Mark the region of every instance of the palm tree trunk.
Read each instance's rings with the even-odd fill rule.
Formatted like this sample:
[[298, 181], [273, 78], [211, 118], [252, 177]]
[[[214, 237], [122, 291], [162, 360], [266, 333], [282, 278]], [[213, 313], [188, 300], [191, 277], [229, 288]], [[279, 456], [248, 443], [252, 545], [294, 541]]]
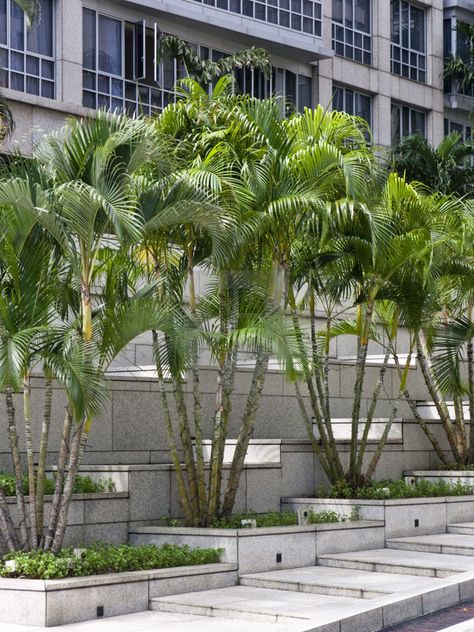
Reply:
[[[192, 373], [193, 385], [193, 414], [195, 438], [196, 462], [196, 470], [198, 493], [198, 508], [199, 518], [202, 525], [206, 524], [207, 516], [207, 497], [203, 450], [202, 413], [199, 373], [199, 352], [197, 343], [193, 342], [193, 349]], [[195, 317], [197, 308], [195, 287], [193, 253], [193, 245], [191, 244], [188, 249], [188, 278], [190, 310], [193, 317]]]
[[374, 417], [379, 397], [384, 381], [389, 359], [391, 354], [390, 349], [387, 349], [384, 358], [382, 365], [380, 369], [376, 385], [372, 395], [372, 397], [364, 427], [363, 434], [359, 445], [359, 449], [357, 459], [357, 465], [356, 472], [358, 478], [362, 471], [363, 460], [367, 445], [370, 430]]
[[455, 414], [455, 437], [458, 448], [458, 452], [463, 460], [463, 464], [467, 464], [468, 460], [468, 454], [466, 438], [466, 431], [464, 421], [463, 403], [462, 398], [457, 394], [453, 394], [453, 402]]
[[37, 535], [36, 508], [35, 474], [34, 463], [34, 455], [32, 439], [31, 421], [30, 378], [27, 374], [24, 379], [23, 388], [24, 426], [28, 472], [28, 477], [29, 489], [28, 493], [29, 499], [29, 516], [30, 520], [29, 539], [30, 549], [35, 550], [38, 544]]
[[64, 540], [67, 524], [68, 513], [78, 469], [79, 457], [81, 452], [82, 436], [85, 423], [85, 419], [75, 425], [71, 444], [68, 467], [59, 509], [57, 521], [57, 525], [51, 549], [52, 553], [57, 554], [61, 550]]
[[270, 353], [265, 350], [259, 350], [254, 371], [250, 392], [248, 397], [234, 454], [230, 469], [228, 482], [222, 510], [222, 515], [226, 516], [230, 515], [233, 509], [247, 450], [252, 435], [257, 412], [268, 366], [270, 357]]
[[365, 372], [369, 338], [369, 332], [372, 321], [373, 305], [368, 301], [366, 308], [358, 349], [356, 368], [356, 377], [354, 385], [353, 408], [352, 414], [351, 435], [349, 475], [350, 481], [352, 485], [357, 485], [357, 456], [358, 432], [360, 412]]
[[36, 522], [37, 526], [38, 540], [41, 541], [43, 537], [44, 519], [44, 491], [46, 466], [51, 420], [53, 392], [52, 378], [45, 373], [45, 395], [40, 443], [39, 451], [37, 477], [36, 490]]
[[317, 457], [325, 474], [332, 486], [333, 485], [340, 481], [335, 477], [333, 468], [330, 465], [314, 434], [311, 421], [306, 410], [306, 408], [298, 383], [295, 383], [295, 390], [299, 407], [308, 437], [311, 442], [313, 450]]
[[226, 434], [224, 427], [224, 420], [223, 416], [224, 404], [224, 382], [225, 366], [220, 360], [217, 377], [217, 383], [215, 401], [214, 430], [212, 440], [211, 456], [209, 467], [209, 497], [208, 514], [210, 518], [216, 518], [219, 510], [220, 502], [220, 474], [222, 465], [220, 461], [220, 455], [224, 453]]
[[173, 392], [176, 404], [178, 420], [179, 433], [184, 456], [185, 467], [187, 476], [190, 504], [192, 508], [194, 526], [199, 526], [198, 499], [198, 494], [195, 459], [188, 419], [188, 418], [181, 378], [179, 377], [173, 381]]
[[3, 488], [0, 486], [0, 532], [7, 548], [9, 552], [12, 552], [18, 550], [18, 543], [13, 522]]
[[66, 410], [61, 441], [58, 458], [57, 473], [56, 475], [55, 486], [47, 532], [44, 545], [44, 550], [50, 550], [56, 533], [58, 519], [66, 468], [70, 451], [71, 434], [73, 423], [72, 405], [69, 403]]
[[15, 410], [13, 402], [13, 393], [11, 388], [7, 387], [5, 392], [9, 437], [9, 441], [16, 486], [16, 497], [19, 525], [20, 540], [19, 544], [21, 549], [27, 549], [29, 541], [25, 502], [24, 498], [23, 489], [22, 471], [20, 455], [18, 447], [18, 437], [15, 418]]
[[467, 344], [468, 385], [469, 401], [469, 458], [468, 460], [470, 464], [474, 463], [474, 348], [472, 339], [470, 339]]
[[427, 423], [420, 415], [418, 411], [417, 404], [410, 395], [408, 389], [404, 389], [403, 395], [408, 404], [413, 415], [433, 447], [442, 464], [448, 465], [448, 461], [440, 444], [435, 435], [431, 431]]
[[417, 355], [419, 364], [426, 384], [431, 397], [435, 405], [447, 438], [452, 451], [453, 456], [457, 464], [461, 464], [456, 441], [452, 428], [451, 420], [447, 406], [442, 395], [438, 393], [432, 377], [432, 369], [429, 357], [429, 353], [426, 341], [424, 335], [420, 332], [417, 337]]
[[392, 411], [381, 438], [379, 442], [372, 458], [367, 469], [365, 477], [365, 481], [370, 481], [374, 474], [379, 461], [386, 444], [391, 428], [396, 417], [398, 411], [401, 393], [400, 393], [397, 401], [394, 405]]
[[175, 439], [174, 430], [172, 425], [171, 416], [165, 389], [163, 372], [159, 350], [157, 333], [154, 329], [152, 333], [155, 359], [157, 368], [157, 373], [161, 405], [170, 449], [171, 457], [176, 477], [179, 497], [185, 516], [186, 521], [189, 525], [194, 523], [194, 517], [180, 461]]

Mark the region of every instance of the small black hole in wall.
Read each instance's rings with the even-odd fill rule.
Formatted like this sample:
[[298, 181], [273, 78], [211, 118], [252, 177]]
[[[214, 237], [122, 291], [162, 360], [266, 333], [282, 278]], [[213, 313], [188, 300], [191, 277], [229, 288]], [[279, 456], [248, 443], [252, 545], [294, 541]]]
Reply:
[[100, 618], [104, 616], [104, 606], [97, 606], [97, 617]]
[[282, 561], [282, 555], [281, 553], [277, 553], [276, 556], [276, 563], [281, 563]]
[[414, 521], [414, 525], [415, 527], [419, 527], [419, 519], [415, 519]]

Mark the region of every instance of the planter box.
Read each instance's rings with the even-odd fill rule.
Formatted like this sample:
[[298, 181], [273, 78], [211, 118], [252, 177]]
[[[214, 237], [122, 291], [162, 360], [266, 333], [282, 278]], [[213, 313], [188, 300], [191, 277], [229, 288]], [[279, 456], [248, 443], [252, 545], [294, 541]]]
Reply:
[[403, 499], [395, 500], [324, 499], [314, 498], [283, 498], [282, 503], [282, 511], [294, 511], [300, 508], [311, 509], [315, 512], [328, 511], [335, 511], [339, 514], [349, 516], [353, 510], [357, 509], [362, 520], [380, 520], [385, 522], [385, 539], [400, 537], [441, 533], [447, 531], [447, 524], [454, 522], [474, 520], [474, 496], [453, 496], [451, 497]]
[[405, 471], [404, 476], [406, 480], [414, 482], [421, 480], [425, 480], [436, 483], [442, 481], [453, 483], [461, 482], [462, 484], [474, 487], [474, 470], [414, 470], [412, 471]]
[[0, 579], [0, 622], [37, 626], [55, 626], [95, 619], [99, 616], [107, 617], [148, 610], [150, 598], [195, 591], [226, 587], [237, 585], [236, 565], [224, 564], [207, 565], [101, 575], [56, 580]]
[[312, 525], [245, 529], [218, 529], [175, 527], [145, 527], [136, 529], [130, 532], [129, 539], [132, 544], [154, 544], [159, 546], [165, 543], [186, 544], [191, 547], [214, 548], [223, 548], [225, 552], [222, 557], [222, 561], [238, 565], [239, 574], [241, 574], [315, 565], [319, 554], [384, 547], [384, 537], [383, 522], [354, 522]]

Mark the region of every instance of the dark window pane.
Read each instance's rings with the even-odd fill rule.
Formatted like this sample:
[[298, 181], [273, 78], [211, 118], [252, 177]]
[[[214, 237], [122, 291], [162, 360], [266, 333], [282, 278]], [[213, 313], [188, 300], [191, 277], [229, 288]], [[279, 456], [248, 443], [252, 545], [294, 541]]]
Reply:
[[412, 5], [410, 7], [410, 45], [412, 49], [422, 52], [424, 52], [425, 48], [424, 21], [424, 11]]
[[53, 0], [41, 0], [40, 7], [40, 18], [27, 33], [27, 49], [32, 52], [51, 57], [53, 56]]
[[298, 75], [298, 109], [301, 113], [305, 107], [311, 108], [312, 104], [312, 97], [311, 92], [312, 86], [312, 82], [311, 78], [303, 75]]
[[27, 73], [32, 75], [39, 76], [40, 72], [39, 68], [40, 66], [40, 61], [37, 57], [27, 56], [26, 59], [26, 71]]
[[370, 0], [355, 0], [354, 15], [354, 27], [357, 29], [370, 34]]
[[0, 44], [7, 44], [7, 0], [0, 0]]
[[26, 92], [30, 94], [37, 95], [41, 94], [40, 93], [40, 83], [39, 79], [35, 77], [31, 77], [27, 76], [26, 79]]
[[96, 70], [96, 16], [95, 12], [88, 9], [83, 9], [83, 67], [93, 70]]
[[94, 108], [95, 110], [96, 106], [96, 98], [95, 94], [87, 91], [83, 91], [83, 103], [84, 107]]
[[343, 21], [343, 0], [333, 0], [332, 5], [332, 17], [333, 21], [340, 23], [344, 22]]
[[54, 79], [54, 62], [49, 61], [45, 59], [41, 60], [41, 73], [42, 77], [49, 79]]
[[24, 57], [23, 53], [11, 52], [10, 55], [10, 67], [12, 70], [23, 71], [24, 69]]
[[99, 14], [98, 31], [98, 62], [99, 70], [120, 76], [122, 72], [122, 25], [120, 21]]
[[24, 50], [24, 15], [22, 10], [13, 2], [11, 2], [10, 29], [10, 39], [11, 47], [18, 50]]

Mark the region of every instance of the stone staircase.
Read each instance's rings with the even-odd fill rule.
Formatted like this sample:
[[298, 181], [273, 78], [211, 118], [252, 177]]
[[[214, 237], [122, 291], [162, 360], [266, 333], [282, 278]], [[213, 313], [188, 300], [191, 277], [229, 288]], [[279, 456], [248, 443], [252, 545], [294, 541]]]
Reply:
[[230, 620], [242, 620], [242, 632], [247, 629], [245, 622], [251, 621], [269, 625], [271, 629], [295, 632], [374, 632], [460, 602], [474, 596], [474, 523], [449, 524], [447, 533], [388, 539], [385, 548], [320, 555], [315, 566], [240, 575], [238, 586], [150, 599], [150, 609], [162, 612], [202, 616], [210, 621], [215, 617]]

